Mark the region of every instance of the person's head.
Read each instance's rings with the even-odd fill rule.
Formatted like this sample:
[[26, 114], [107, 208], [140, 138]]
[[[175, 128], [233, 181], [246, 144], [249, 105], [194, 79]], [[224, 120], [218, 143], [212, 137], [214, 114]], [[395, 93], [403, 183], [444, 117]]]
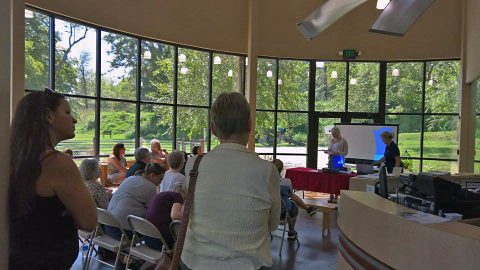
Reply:
[[81, 175], [85, 182], [86, 181], [94, 181], [98, 179], [100, 175], [100, 173], [99, 162], [95, 159], [86, 159], [81, 162], [79, 169]]
[[197, 145], [193, 147], [192, 150], [192, 154], [196, 156], [197, 155], [203, 154], [201, 152], [202, 149], [200, 148], [202, 147]]
[[152, 162], [153, 163], [148, 163], [143, 173], [143, 176], [154, 184], [159, 185], [163, 179], [165, 173], [165, 169], [160, 164]]
[[16, 216], [21, 216], [27, 213], [35, 193], [35, 184], [41, 172], [41, 165], [40, 156], [49, 148], [53, 149], [58, 143], [64, 140], [73, 138], [75, 135], [75, 125], [77, 121], [72, 115], [69, 104], [63, 95], [49, 90], [33, 92], [26, 95], [19, 101], [11, 124], [10, 147], [10, 185], [9, 195], [10, 213]]
[[123, 143], [118, 143], [116, 144], [115, 144], [112, 151], [114, 156], [118, 159], [120, 160], [125, 154], [125, 147]]
[[341, 133], [339, 128], [337, 127], [333, 127], [331, 130], [331, 134], [333, 138], [338, 139], [342, 138], [341, 137]]
[[283, 162], [279, 159], [275, 159], [274, 161], [273, 159], [273, 163], [277, 169], [280, 174], [283, 170], [284, 166]]
[[394, 137], [394, 133], [393, 132], [385, 131], [381, 133], [381, 137], [383, 142], [388, 145], [391, 143]]
[[232, 142], [244, 145], [248, 144], [248, 139], [252, 124], [250, 116], [250, 107], [244, 96], [237, 92], [233, 92], [229, 93], [222, 93], [215, 101], [211, 109], [211, 125], [213, 134], [218, 137], [221, 143], [228, 142]]
[[161, 150], [161, 146], [160, 141], [156, 139], [152, 139], [151, 142], [151, 151], [156, 152], [162, 151]]
[[67, 148], [68, 149], [63, 150], [62, 152], [67, 155], [69, 155], [73, 160], [73, 151], [72, 150]]
[[150, 158], [150, 153], [148, 149], [144, 147], [141, 147], [136, 149], [134, 154], [136, 162], [141, 161], [145, 163], [149, 163], [151, 159]]
[[179, 171], [183, 168], [184, 164], [184, 152], [176, 150], [174, 150], [168, 155], [167, 160], [169, 167], [174, 170]]

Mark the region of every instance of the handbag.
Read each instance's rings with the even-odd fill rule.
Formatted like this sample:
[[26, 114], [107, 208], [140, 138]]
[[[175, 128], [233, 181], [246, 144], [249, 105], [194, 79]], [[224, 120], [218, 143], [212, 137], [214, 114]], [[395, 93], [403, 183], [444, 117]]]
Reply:
[[174, 251], [169, 251], [163, 250], [162, 255], [155, 269], [156, 270], [178, 270], [184, 245], [184, 243], [192, 206], [198, 173], [198, 169], [201, 161], [204, 155], [199, 155], [196, 159], [193, 167], [189, 174], [190, 177], [189, 181], [188, 190], [185, 201], [179, 232], [175, 246]]

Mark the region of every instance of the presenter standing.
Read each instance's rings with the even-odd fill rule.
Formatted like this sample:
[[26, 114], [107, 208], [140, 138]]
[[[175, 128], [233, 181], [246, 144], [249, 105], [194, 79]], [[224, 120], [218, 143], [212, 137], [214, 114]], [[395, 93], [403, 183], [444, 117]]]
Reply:
[[392, 173], [394, 167], [401, 167], [401, 164], [400, 151], [397, 145], [393, 140], [394, 136], [394, 133], [387, 131], [385, 131], [381, 133], [382, 142], [383, 141], [386, 145], [384, 155], [380, 160], [374, 163], [374, 165], [379, 165], [383, 162], [385, 162], [385, 166], [387, 170], [388, 173]]
[[[328, 150], [324, 151], [325, 153], [329, 155], [329, 165], [333, 160], [333, 156], [341, 156], [345, 157], [348, 153], [348, 145], [347, 141], [343, 138], [342, 138], [340, 130], [338, 127], [333, 127], [331, 130], [331, 136], [332, 136]], [[328, 202], [331, 203], [336, 203], [338, 198], [338, 194], [330, 194], [330, 198]]]

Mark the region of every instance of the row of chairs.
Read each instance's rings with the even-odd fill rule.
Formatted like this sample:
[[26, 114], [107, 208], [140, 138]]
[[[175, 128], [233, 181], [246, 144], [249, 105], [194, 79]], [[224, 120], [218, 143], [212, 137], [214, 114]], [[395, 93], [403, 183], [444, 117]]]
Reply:
[[[83, 269], [88, 270], [92, 259], [118, 270], [124, 256], [127, 270], [132, 257], [151, 264], [155, 265], [159, 262], [162, 252], [148, 247], [142, 241], [142, 236], [149, 236], [160, 240], [163, 244], [163, 248], [165, 252], [171, 252], [167, 244], [158, 229], [146, 219], [131, 215], [127, 217], [127, 221], [133, 234], [132, 240], [127, 234], [116, 218], [104, 209], [97, 208], [98, 218], [98, 224], [96, 228], [93, 232], [88, 232], [79, 230], [79, 237], [82, 243], [82, 247], [87, 246], [86, 251], [83, 256]], [[114, 265], [100, 259], [96, 247], [103, 248], [116, 254]], [[121, 232], [121, 239], [118, 240], [104, 233], [102, 229], [105, 225], [118, 228]], [[170, 224], [170, 230], [175, 240], [177, 237], [180, 225], [180, 221], [175, 221]], [[94, 250], [98, 256], [93, 256]]]

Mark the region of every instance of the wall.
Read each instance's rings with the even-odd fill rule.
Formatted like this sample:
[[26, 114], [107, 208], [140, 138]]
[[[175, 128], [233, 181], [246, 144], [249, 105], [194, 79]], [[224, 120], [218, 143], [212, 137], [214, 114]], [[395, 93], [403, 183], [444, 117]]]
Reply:
[[[375, 9], [376, 0], [371, 0], [350, 13], [312, 41], [308, 41], [296, 30], [296, 24], [326, 0], [261, 0], [258, 5], [259, 10], [258, 27], [258, 55], [275, 56], [286, 58], [304, 58], [337, 59], [339, 49], [354, 48], [361, 50], [364, 54], [360, 59], [383, 60], [441, 58], [459, 58], [461, 43], [461, 0], [436, 0], [405, 37], [394, 37], [371, 33], [367, 31], [381, 12]], [[69, 1], [51, 0], [27, 0], [28, 4], [84, 21], [130, 33], [165, 41], [223, 51], [247, 54], [248, 48], [248, 1], [228, 1], [148, 0], [141, 1], [119, 0], [73, 0]]]
[[479, 29], [480, 25], [480, 1], [476, 0], [464, 0], [467, 6], [466, 13], [466, 59], [466, 83], [470, 83], [478, 77], [480, 76], [480, 33]]

